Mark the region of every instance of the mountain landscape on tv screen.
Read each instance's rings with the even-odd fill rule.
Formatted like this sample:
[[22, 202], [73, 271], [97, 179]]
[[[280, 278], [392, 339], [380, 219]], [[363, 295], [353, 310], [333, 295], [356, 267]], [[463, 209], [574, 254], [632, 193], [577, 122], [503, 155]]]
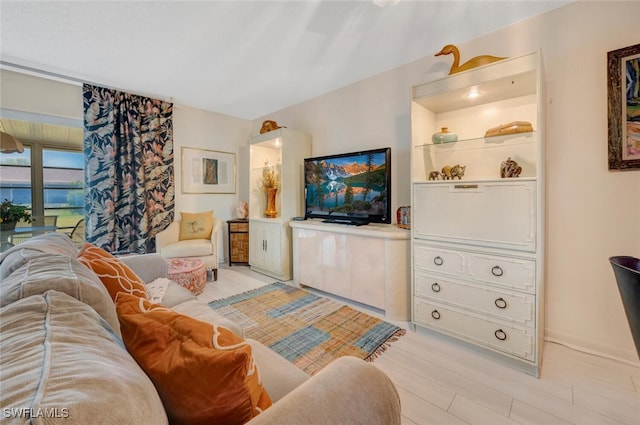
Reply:
[[315, 211], [335, 213], [372, 215], [386, 214], [386, 172], [385, 155], [379, 155], [363, 155], [356, 158], [328, 160], [322, 160], [306, 162], [305, 175], [307, 191], [307, 208], [311, 207]]

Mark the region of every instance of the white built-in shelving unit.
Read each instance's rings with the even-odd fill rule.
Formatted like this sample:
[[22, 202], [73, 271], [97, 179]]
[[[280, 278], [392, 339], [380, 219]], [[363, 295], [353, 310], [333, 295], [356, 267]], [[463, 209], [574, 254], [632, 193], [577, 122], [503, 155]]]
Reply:
[[[303, 215], [304, 208], [303, 167], [303, 160], [311, 155], [311, 137], [302, 132], [287, 128], [280, 128], [252, 138], [250, 142], [250, 155], [249, 248], [249, 260], [252, 270], [286, 281], [292, 279], [292, 256], [290, 220], [295, 216]], [[265, 167], [274, 167], [278, 172], [280, 185], [276, 198], [277, 217], [267, 218], [265, 214], [267, 203], [265, 191], [259, 186]]]
[[[411, 111], [412, 145], [412, 320], [418, 328], [472, 348], [534, 375], [539, 375], [543, 339], [544, 235], [544, 111], [543, 72], [541, 52], [507, 59], [413, 87]], [[533, 131], [484, 138], [487, 129], [515, 121], [526, 121], [532, 124]], [[466, 166], [463, 178], [452, 180], [429, 180], [431, 173], [456, 164]], [[523, 168], [518, 178], [500, 178], [500, 166], [508, 157], [516, 161]], [[437, 144], [431, 143], [431, 135], [443, 127], [458, 134], [458, 142]], [[468, 97], [471, 92], [480, 93], [477, 97]]]

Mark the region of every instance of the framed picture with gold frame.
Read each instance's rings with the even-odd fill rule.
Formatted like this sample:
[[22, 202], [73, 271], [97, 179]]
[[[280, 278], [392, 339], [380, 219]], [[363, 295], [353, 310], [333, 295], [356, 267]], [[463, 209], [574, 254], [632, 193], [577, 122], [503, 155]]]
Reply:
[[224, 152], [190, 147], [182, 147], [182, 159], [181, 163], [182, 169], [182, 193], [236, 193], [236, 180], [235, 175], [236, 171], [235, 157], [235, 153]]
[[608, 70], [608, 158], [609, 170], [621, 170], [640, 169], [640, 43], [631, 46], [607, 52]]

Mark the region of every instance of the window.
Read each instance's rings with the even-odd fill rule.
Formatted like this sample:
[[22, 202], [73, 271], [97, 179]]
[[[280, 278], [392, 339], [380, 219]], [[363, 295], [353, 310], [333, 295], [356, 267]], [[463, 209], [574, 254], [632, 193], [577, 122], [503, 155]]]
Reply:
[[31, 148], [26, 146], [23, 153], [4, 153], [0, 154], [0, 200], [8, 199], [17, 204], [32, 206], [31, 179]]
[[79, 151], [74, 151], [59, 149], [46, 149], [42, 149], [43, 203], [44, 216], [46, 226], [47, 217], [57, 217], [55, 224], [60, 229], [71, 230], [84, 215], [83, 184], [83, 153]]
[[[4, 153], [0, 155], [0, 199], [7, 199], [30, 208], [36, 225], [57, 226], [60, 232], [70, 232], [78, 221], [84, 217], [83, 182], [83, 151], [79, 148], [67, 148], [51, 147], [39, 142], [22, 140], [25, 147], [24, 152], [8, 154]], [[30, 226], [23, 222], [21, 226]]]

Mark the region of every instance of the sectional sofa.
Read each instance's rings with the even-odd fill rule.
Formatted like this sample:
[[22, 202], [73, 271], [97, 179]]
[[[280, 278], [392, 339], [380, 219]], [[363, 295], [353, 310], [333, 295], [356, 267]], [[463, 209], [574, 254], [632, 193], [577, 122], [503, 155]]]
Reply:
[[[256, 341], [246, 340], [238, 326], [213, 312], [207, 305], [173, 282], [169, 282], [159, 304], [129, 290], [115, 291], [102, 278], [114, 278], [78, 254], [79, 250], [65, 234], [46, 234], [32, 239], [0, 254], [0, 413], [3, 423], [156, 425], [163, 424], [353, 424], [400, 424], [400, 402], [395, 388], [387, 376], [371, 364], [352, 357], [340, 358], [312, 377]], [[131, 273], [143, 283], [142, 292], [151, 283], [167, 276], [166, 261], [156, 253], [104, 260]], [[185, 354], [199, 335], [205, 335], [204, 342], [191, 351], [208, 358], [213, 351], [226, 357], [214, 358], [215, 363], [196, 364]], [[225, 388], [240, 377], [239, 388]], [[167, 334], [170, 342], [157, 337]], [[214, 368], [218, 376], [209, 376]], [[255, 386], [247, 391], [247, 382]], [[212, 398], [211, 392], [222, 393]]]

